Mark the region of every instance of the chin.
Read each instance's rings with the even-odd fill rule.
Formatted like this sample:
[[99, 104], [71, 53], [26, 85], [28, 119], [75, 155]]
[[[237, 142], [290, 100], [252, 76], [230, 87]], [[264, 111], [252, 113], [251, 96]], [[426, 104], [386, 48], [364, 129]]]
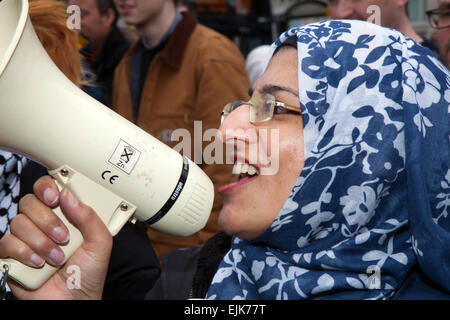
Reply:
[[245, 230], [243, 230], [243, 226], [245, 227], [243, 219], [244, 214], [241, 209], [236, 209], [235, 207], [224, 204], [220, 212], [218, 220], [218, 224], [222, 231], [231, 236], [237, 236], [244, 239], [247, 239], [246, 234], [249, 233]]
[[218, 220], [218, 224], [222, 231], [231, 236], [235, 234], [236, 232], [235, 227], [233, 222], [236, 222], [236, 219], [233, 218], [233, 214], [235, 214], [235, 211], [234, 211], [225, 204], [224, 204], [219, 214]]
[[226, 209], [222, 209], [219, 216], [218, 222], [219, 226], [223, 232], [230, 236], [236, 236], [242, 239], [247, 240], [251, 240], [257, 238], [260, 234], [254, 231], [242, 228], [249, 225], [239, 219], [243, 214], [236, 210], [228, 211]]
[[130, 14], [126, 15], [123, 15], [123, 19], [126, 24], [131, 25], [135, 25], [135, 26], [139, 24], [139, 19], [135, 19], [137, 18]]
[[136, 26], [136, 23], [134, 19], [126, 18], [124, 18], [124, 21], [127, 25], [132, 26]]

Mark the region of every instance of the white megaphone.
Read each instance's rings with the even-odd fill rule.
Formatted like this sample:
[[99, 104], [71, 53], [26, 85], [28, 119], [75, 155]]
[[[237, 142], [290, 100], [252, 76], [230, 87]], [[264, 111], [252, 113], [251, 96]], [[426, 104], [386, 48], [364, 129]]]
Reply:
[[[48, 56], [35, 33], [28, 17], [28, 0], [0, 0], [0, 148], [21, 154], [46, 166], [59, 185], [69, 188], [75, 196], [94, 209], [114, 236], [128, 220], [136, 219], [159, 231], [179, 236], [191, 235], [204, 227], [210, 214], [214, 195], [213, 184], [204, 172], [195, 164], [86, 94], [65, 77]], [[0, 263], [0, 270], [8, 270], [8, 276], [29, 289], [37, 289], [58, 269], [46, 263], [42, 268], [32, 268], [12, 259], [2, 259]], [[69, 229], [70, 243], [61, 246], [67, 260], [83, 242], [81, 233], [67, 221], [58, 207], [55, 212]]]

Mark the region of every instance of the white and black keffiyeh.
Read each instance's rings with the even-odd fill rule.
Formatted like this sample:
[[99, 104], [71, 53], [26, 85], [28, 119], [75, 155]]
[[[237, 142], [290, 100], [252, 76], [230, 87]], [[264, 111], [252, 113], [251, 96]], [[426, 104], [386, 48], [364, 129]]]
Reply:
[[5, 151], [0, 150], [0, 239], [5, 234], [9, 232], [9, 225], [12, 219], [17, 215], [20, 189], [20, 176], [22, 169], [25, 165], [27, 160], [25, 157]]

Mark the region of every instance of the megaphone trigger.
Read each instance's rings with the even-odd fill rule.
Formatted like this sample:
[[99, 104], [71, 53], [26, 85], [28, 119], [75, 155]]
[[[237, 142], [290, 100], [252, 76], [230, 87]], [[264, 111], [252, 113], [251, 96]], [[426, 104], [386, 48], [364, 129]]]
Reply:
[[[57, 169], [49, 171], [50, 175], [54, 178], [59, 189], [67, 188], [81, 201], [91, 206], [107, 227], [110, 232], [113, 236], [117, 234], [126, 222], [131, 219], [137, 207], [126, 201], [107, 189], [66, 165]], [[46, 263], [42, 268], [33, 268], [11, 259], [0, 259], [0, 265], [6, 265], [9, 267], [8, 276], [25, 287], [32, 290], [40, 287], [57, 269]], [[83, 242], [83, 238], [80, 231], [69, 222], [59, 207], [53, 210], [55, 214], [66, 226], [69, 232], [69, 242], [60, 246], [66, 258], [65, 263], [80, 246]]]

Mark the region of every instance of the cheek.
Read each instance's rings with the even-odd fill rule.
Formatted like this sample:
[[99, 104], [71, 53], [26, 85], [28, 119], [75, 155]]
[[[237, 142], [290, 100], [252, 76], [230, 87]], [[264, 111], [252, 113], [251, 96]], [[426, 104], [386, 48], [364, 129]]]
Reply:
[[86, 30], [93, 31], [93, 29], [96, 29], [92, 26], [95, 26], [98, 22], [95, 20], [93, 15], [88, 15], [83, 19], [81, 20], [81, 24]]
[[366, 21], [365, 20], [371, 15], [367, 12], [368, 7], [374, 3], [368, 3], [368, 1], [363, 1], [361, 2], [353, 5], [354, 7], [354, 14], [355, 14], [357, 19]]
[[450, 37], [450, 28], [448, 29], [437, 30], [438, 34], [437, 36], [440, 41], [439, 41], [444, 48], [447, 43], [446, 42]]
[[281, 160], [280, 155], [283, 151], [288, 154], [292, 154], [296, 156], [303, 155], [303, 144], [302, 125], [301, 121], [294, 121], [288, 125], [289, 126], [274, 129], [262, 130], [258, 131], [258, 142], [259, 148], [267, 152], [267, 153], [271, 158], [276, 157]]
[[281, 144], [280, 149], [281, 147], [279, 164], [280, 170], [279, 178], [278, 178], [283, 185], [288, 186], [287, 189], [291, 190], [295, 184], [303, 168], [304, 164], [304, 158], [303, 143], [300, 141], [291, 141]]
[[296, 179], [299, 176], [304, 163], [304, 143], [302, 122], [300, 116], [294, 122], [290, 124], [288, 128], [280, 133], [279, 155], [280, 167], [283, 168], [291, 174], [295, 174]]

